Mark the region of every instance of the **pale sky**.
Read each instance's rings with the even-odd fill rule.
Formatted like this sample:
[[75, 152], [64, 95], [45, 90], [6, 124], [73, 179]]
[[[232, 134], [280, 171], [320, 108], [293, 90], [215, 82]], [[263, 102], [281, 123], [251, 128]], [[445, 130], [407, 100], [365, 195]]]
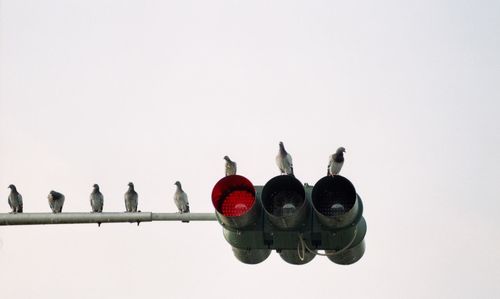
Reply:
[[47, 195], [52, 188], [67, 195], [64, 211], [90, 212], [89, 195], [96, 182], [105, 196], [104, 211], [124, 211], [123, 195], [130, 180], [135, 183], [141, 211], [174, 212], [174, 181], [182, 181], [193, 212], [212, 212], [211, 189], [224, 173], [224, 154], [237, 161], [239, 173], [259, 186], [279, 173], [274, 161], [281, 140], [293, 157], [297, 179], [313, 184], [325, 175], [329, 155], [339, 146], [346, 147], [346, 161], [341, 173], [352, 181], [364, 203], [368, 227], [365, 256], [356, 264], [341, 267], [320, 256], [304, 266], [287, 265], [275, 252], [260, 265], [248, 266], [236, 260], [217, 222], [119, 224], [0, 227], [0, 298], [19, 298], [225, 298], [500, 298], [500, 289], [500, 87], [500, 5], [499, 1], [180, 1], [0, 1], [0, 196], [0, 213], [9, 212], [7, 186], [14, 183], [23, 196], [25, 212], [49, 212]]

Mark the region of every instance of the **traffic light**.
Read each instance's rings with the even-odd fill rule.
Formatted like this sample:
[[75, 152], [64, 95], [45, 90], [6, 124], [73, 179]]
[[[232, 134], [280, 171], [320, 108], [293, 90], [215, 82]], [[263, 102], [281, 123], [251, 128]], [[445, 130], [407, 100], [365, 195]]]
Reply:
[[315, 220], [320, 224], [322, 237], [322, 245], [328, 258], [335, 263], [345, 265], [351, 264], [357, 261], [363, 256], [365, 249], [364, 237], [367, 229], [366, 222], [362, 216], [363, 210], [363, 204], [352, 183], [347, 179], [339, 175], [324, 177], [318, 181], [312, 190], [311, 200], [314, 211]]
[[[237, 259], [246, 264], [258, 264], [266, 259], [275, 249], [286, 262], [299, 265], [308, 263], [317, 255], [325, 255], [336, 264], [347, 265], [356, 262], [363, 256], [365, 248], [364, 239], [367, 227], [363, 216], [363, 204], [352, 183], [347, 179], [339, 175], [322, 177], [314, 186], [305, 185], [292, 175], [280, 175], [271, 179], [263, 186], [255, 186], [245, 177], [238, 175], [229, 175], [216, 182], [212, 192], [212, 200], [218, 221], [223, 227], [224, 237], [231, 246]], [[317, 252], [324, 249], [324, 253]]]
[[212, 201], [216, 211], [216, 216], [218, 220], [222, 225], [225, 238], [232, 246], [233, 252], [237, 259], [244, 263], [251, 264], [256, 264], [265, 260], [271, 254], [271, 249], [263, 245], [263, 235], [259, 233], [259, 228], [262, 227], [262, 212], [260, 203], [256, 196], [256, 190], [250, 181], [243, 176], [235, 175], [231, 175], [220, 180], [214, 187], [212, 193]]

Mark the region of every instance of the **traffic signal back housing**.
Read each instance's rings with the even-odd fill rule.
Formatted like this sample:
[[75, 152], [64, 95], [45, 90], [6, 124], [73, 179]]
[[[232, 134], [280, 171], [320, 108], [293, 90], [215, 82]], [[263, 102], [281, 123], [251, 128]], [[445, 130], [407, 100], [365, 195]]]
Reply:
[[[338, 175], [323, 177], [314, 186], [304, 185], [293, 176], [283, 175], [274, 177], [263, 186], [254, 186], [244, 177], [235, 175], [222, 178], [214, 187], [212, 197], [218, 221], [222, 224], [225, 238], [232, 247], [235, 255], [240, 261], [249, 264], [255, 264], [264, 261], [275, 249], [285, 261], [292, 264], [304, 264], [310, 261], [317, 255], [325, 255], [335, 263], [345, 265], [354, 263], [362, 257], [365, 248], [364, 239], [366, 232], [366, 222], [362, 216], [363, 206], [361, 199], [348, 179]], [[317, 252], [324, 249], [324, 254]]]

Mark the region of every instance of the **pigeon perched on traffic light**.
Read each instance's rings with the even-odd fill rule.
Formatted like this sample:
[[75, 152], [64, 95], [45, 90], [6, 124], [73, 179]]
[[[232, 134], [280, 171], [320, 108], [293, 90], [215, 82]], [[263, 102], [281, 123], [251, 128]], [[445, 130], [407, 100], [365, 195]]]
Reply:
[[229, 160], [231, 159], [227, 156], [224, 156], [225, 162], [226, 160], [225, 167], [225, 175], [227, 176], [232, 175], [236, 175], [237, 170], [237, 166], [236, 162]]
[[11, 191], [8, 197], [8, 202], [12, 210], [10, 213], [22, 213], [23, 211], [23, 203], [21, 194], [17, 191], [16, 187], [12, 184], [7, 187], [11, 189]]
[[291, 155], [285, 150], [283, 142], [279, 142], [279, 152], [276, 158], [276, 163], [279, 169], [281, 174], [292, 175], [293, 177], [293, 164]]
[[[189, 207], [188, 197], [186, 193], [183, 190], [180, 182], [176, 180], [175, 185], [177, 186], [176, 190], [174, 194], [174, 201], [176, 206], [181, 214], [190, 212]], [[188, 221], [182, 221], [185, 222], [190, 222]]]
[[339, 147], [336, 152], [336, 153], [331, 155], [329, 161], [327, 175], [333, 176], [339, 174], [344, 162], [344, 158], [343, 153], [345, 152], [345, 148], [343, 147]]
[[62, 212], [63, 204], [64, 206], [65, 197], [64, 195], [58, 192], [54, 191], [50, 191], [49, 195], [48, 196], [48, 201], [51, 209], [53, 213], [60, 213]]
[[90, 201], [92, 209], [92, 212], [96, 212], [99, 213], [103, 211], [103, 195], [100, 191], [99, 186], [98, 184], [94, 184], [93, 187], [94, 188], [91, 194], [90, 195]]
[[126, 210], [126, 212], [137, 212], [138, 200], [138, 195], [137, 193], [134, 189], [134, 185], [131, 181], [128, 184], [129, 187], [127, 191], [124, 195]]

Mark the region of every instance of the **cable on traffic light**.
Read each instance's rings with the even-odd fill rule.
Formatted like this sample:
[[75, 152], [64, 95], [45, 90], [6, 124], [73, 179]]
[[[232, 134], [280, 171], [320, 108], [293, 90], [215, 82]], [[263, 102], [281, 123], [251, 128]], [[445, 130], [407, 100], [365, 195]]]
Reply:
[[350, 248], [350, 247], [354, 242], [356, 238], [357, 234], [357, 226], [354, 231], [352, 240], [343, 248], [340, 250], [330, 253], [321, 253], [309, 248], [303, 238], [303, 234], [301, 232], [299, 235], [299, 242], [297, 248], [297, 253], [300, 260], [303, 261], [305, 257], [305, 250], [306, 250], [313, 254], [321, 256], [334, 256], [338, 255], [342, 253], [346, 250]]

